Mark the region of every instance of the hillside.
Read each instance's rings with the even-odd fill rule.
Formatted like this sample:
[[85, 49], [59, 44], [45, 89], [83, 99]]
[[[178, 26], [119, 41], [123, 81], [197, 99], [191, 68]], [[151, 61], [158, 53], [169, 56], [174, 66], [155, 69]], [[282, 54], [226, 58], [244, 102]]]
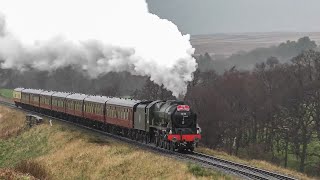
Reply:
[[[204, 179], [231, 179], [231, 177], [222, 174], [211, 170], [204, 169], [197, 165], [179, 161], [142, 150], [138, 148], [110, 139], [98, 134], [54, 121], [52, 126], [46, 123], [29, 129], [24, 127], [24, 113], [15, 111], [5, 107], [0, 106], [0, 123], [5, 125], [5, 128], [0, 128], [0, 164], [0, 169], [6, 168], [4, 171], [28, 173], [37, 178], [44, 179], [148, 179], [156, 178], [163, 179], [193, 179], [197, 178]], [[0, 170], [0, 179], [5, 178], [4, 173]]]
[[267, 32], [265, 33], [249, 33], [227, 34], [219, 34], [199, 35], [195, 35], [191, 36], [191, 43], [196, 50], [195, 54], [203, 54], [207, 52], [212, 55], [214, 54], [218, 55], [229, 56], [240, 51], [244, 51], [247, 52], [253, 50], [257, 48], [264, 48], [278, 45], [288, 40], [295, 41], [304, 36], [308, 36], [318, 44], [320, 44], [320, 32], [308, 32], [304, 33], [302, 32], [298, 33], [294, 32]]

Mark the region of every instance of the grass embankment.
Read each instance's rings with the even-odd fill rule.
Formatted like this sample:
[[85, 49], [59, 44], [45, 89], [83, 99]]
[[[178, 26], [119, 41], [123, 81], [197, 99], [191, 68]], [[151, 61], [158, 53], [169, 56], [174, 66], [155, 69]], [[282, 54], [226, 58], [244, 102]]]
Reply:
[[[140, 149], [132, 146], [109, 139], [101, 135], [77, 128], [73, 126], [64, 124], [54, 121], [52, 126], [46, 123], [33, 127], [30, 129], [26, 128], [22, 130], [17, 134], [12, 129], [10, 135], [5, 138], [0, 139], [0, 168], [9, 168], [16, 171], [30, 174], [37, 178], [44, 179], [196, 179], [231, 179], [233, 178], [211, 170], [205, 169], [197, 165], [185, 163], [149, 152]], [[2, 107], [0, 110], [2, 124], [13, 124], [20, 128], [23, 123], [24, 119], [23, 113], [18, 112]], [[10, 125], [7, 129], [0, 129], [0, 134], [14, 128]]]
[[0, 139], [3, 139], [8, 138], [11, 136], [16, 135], [20, 132], [21, 132], [24, 127], [25, 119], [25, 117], [23, 113], [21, 112], [12, 111], [11, 109], [6, 108], [2, 106], [0, 106]]
[[271, 171], [276, 172], [283, 174], [286, 174], [290, 176], [296, 177], [297, 179], [301, 179], [305, 180], [310, 179], [314, 179], [306, 175], [302, 173], [292, 170], [288, 169], [278, 166], [272, 164], [265, 161], [257, 160], [247, 160], [241, 159], [235, 156], [232, 156], [224, 152], [220, 151], [218, 151], [202, 147], [200, 147], [195, 151], [200, 152], [206, 154], [215, 156], [216, 157], [244, 164], [255, 167], [260, 168]]
[[0, 96], [10, 99], [14, 98], [13, 97], [13, 90], [11, 89], [0, 89]]

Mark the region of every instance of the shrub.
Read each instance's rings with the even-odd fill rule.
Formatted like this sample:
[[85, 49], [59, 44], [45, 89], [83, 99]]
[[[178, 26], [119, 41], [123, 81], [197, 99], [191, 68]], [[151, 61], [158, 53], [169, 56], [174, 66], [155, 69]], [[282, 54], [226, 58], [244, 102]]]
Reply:
[[188, 164], [188, 171], [194, 175], [197, 176], [211, 176], [213, 175], [212, 172], [211, 172], [208, 170], [198, 165], [194, 164], [190, 164], [192, 163]]
[[46, 180], [50, 179], [49, 176], [49, 175], [45, 167], [41, 164], [35, 161], [29, 160], [23, 160], [15, 166], [15, 170], [22, 173], [29, 174], [35, 177], [36, 178], [43, 180]]

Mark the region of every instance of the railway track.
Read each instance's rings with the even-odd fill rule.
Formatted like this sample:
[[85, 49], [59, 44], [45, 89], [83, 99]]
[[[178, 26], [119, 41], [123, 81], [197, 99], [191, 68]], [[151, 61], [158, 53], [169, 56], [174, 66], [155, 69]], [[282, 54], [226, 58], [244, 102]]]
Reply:
[[295, 180], [295, 178], [265, 170], [246, 165], [230, 161], [200, 153], [196, 152], [190, 153], [192, 152], [181, 153], [175, 152], [157, 147], [152, 144], [147, 144], [116, 135], [99, 130], [86, 126], [75, 123], [62, 119], [57, 118], [23, 109], [17, 107], [13, 104], [11, 102], [5, 101], [0, 100], [0, 104], [7, 106], [13, 109], [21, 110], [27, 112], [31, 112], [34, 114], [40, 115], [52, 119], [57, 120], [83, 128], [92, 131], [99, 133], [118, 140], [124, 141], [124, 142], [138, 146], [144, 149], [151, 150], [155, 152], [163, 154], [184, 160], [191, 161], [202, 165], [209, 168], [213, 168], [245, 179], [252, 179], [267, 180], [271, 179], [288, 180]]

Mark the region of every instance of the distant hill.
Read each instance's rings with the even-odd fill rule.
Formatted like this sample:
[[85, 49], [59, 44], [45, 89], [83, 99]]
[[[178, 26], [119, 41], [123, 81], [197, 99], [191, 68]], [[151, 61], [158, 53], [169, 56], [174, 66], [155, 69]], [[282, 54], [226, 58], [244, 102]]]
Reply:
[[311, 40], [315, 41], [319, 46], [320, 42], [320, 32], [307, 32], [303, 33], [303, 32], [299, 33], [293, 32], [269, 32], [265, 33], [249, 33], [227, 34], [222, 34], [200, 35], [191, 35], [191, 43], [196, 50], [195, 54], [198, 55], [207, 52], [211, 55], [216, 55], [229, 56], [240, 51], [245, 51], [247, 52], [257, 48], [269, 47], [274, 45], [278, 45], [288, 40], [292, 41], [296, 41], [300, 38], [306, 36], [310, 37]]

